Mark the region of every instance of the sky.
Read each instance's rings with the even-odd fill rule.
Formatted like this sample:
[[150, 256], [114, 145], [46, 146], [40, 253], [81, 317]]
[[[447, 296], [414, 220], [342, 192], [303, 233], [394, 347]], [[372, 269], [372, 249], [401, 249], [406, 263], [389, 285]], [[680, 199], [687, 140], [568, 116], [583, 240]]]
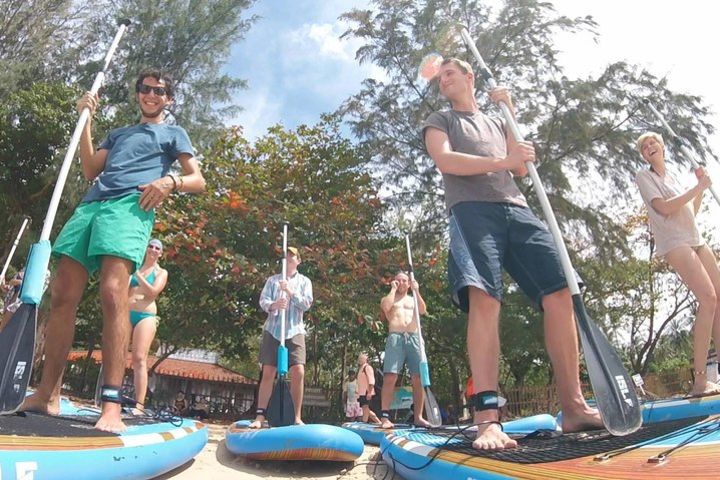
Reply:
[[[269, 126], [280, 123], [289, 128], [317, 122], [321, 113], [334, 111], [340, 104], [359, 89], [362, 81], [368, 77], [384, 79], [384, 71], [372, 65], [359, 65], [354, 57], [359, 41], [338, 39], [348, 26], [337, 18], [352, 8], [366, 8], [369, 2], [358, 0], [259, 0], [249, 12], [263, 17], [251, 28], [244, 40], [233, 46], [227, 69], [232, 74], [249, 81], [249, 89], [235, 95], [235, 104], [246, 108], [243, 112], [227, 121], [228, 125], [241, 125], [247, 137], [253, 139], [264, 134]], [[562, 34], [555, 45], [561, 52], [560, 59], [569, 77], [597, 74], [609, 63], [623, 59], [644, 68], [660, 77], [667, 76], [671, 90], [702, 96], [715, 115], [709, 120], [720, 130], [720, 69], [715, 51], [720, 43], [720, 29], [717, 24], [720, 11], [720, 3], [704, 0], [686, 0], [682, 2], [666, 2], [653, 0], [552, 0], [559, 14], [571, 16], [592, 15], [599, 24], [597, 40], [588, 34]], [[716, 179], [716, 190], [720, 190], [720, 164], [709, 164], [710, 175]], [[710, 139], [712, 150], [720, 155], [720, 131]]]

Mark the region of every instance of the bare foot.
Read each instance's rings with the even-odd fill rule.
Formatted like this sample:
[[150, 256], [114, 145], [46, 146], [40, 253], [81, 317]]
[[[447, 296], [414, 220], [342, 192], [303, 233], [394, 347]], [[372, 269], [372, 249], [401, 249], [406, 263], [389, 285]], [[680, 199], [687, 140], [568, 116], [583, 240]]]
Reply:
[[695, 382], [694, 386], [690, 393], [690, 396], [698, 396], [711, 395], [720, 393], [720, 385], [709, 381], [703, 382]]
[[504, 433], [499, 425], [495, 423], [486, 424], [478, 425], [478, 431], [477, 436], [472, 445], [474, 449], [483, 450], [500, 450], [518, 447], [517, 446], [517, 442]]
[[296, 418], [295, 421], [295, 425], [305, 425], [305, 423], [301, 420], [303, 419]]
[[427, 428], [431, 428], [432, 426], [427, 420], [421, 417], [419, 417], [414, 423], [415, 426], [420, 427]]
[[394, 425], [388, 418], [382, 417], [380, 423], [380, 428], [389, 429], [394, 427]]
[[126, 426], [121, 419], [121, 405], [119, 404], [108, 402], [103, 402], [101, 415], [94, 427], [98, 430], [114, 433], [120, 433], [126, 430]]
[[587, 406], [574, 411], [563, 411], [561, 426], [563, 433], [570, 433], [588, 430], [599, 429], [605, 428], [604, 426], [598, 410]]
[[257, 415], [255, 419], [248, 427], [248, 428], [253, 429], [258, 429], [262, 428], [265, 417], [264, 415]]
[[41, 413], [56, 416], [60, 414], [60, 400], [58, 396], [53, 400], [49, 400], [40, 398], [38, 393], [34, 393], [34, 394], [27, 396], [19, 408], [19, 411], [25, 411]]

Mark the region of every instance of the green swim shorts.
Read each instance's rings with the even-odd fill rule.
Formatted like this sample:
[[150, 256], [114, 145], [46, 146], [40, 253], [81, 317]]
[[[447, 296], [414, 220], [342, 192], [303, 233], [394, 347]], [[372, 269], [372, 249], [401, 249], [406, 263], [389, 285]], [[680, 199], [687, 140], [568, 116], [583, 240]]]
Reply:
[[106, 200], [81, 203], [64, 226], [53, 246], [52, 251], [55, 256], [65, 255], [81, 263], [90, 275], [100, 268], [101, 256], [114, 256], [134, 262], [133, 271], [137, 270], [142, 264], [154, 223], [154, 211], [145, 211], [139, 207], [139, 193]]

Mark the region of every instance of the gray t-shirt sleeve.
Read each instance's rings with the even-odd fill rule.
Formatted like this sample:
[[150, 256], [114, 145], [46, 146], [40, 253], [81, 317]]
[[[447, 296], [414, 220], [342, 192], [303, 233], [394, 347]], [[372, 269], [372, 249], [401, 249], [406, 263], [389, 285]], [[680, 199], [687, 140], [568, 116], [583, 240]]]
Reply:
[[435, 112], [429, 115], [425, 121], [422, 125], [422, 130], [423, 140], [424, 140], [428, 128], [436, 128], [449, 135], [449, 119], [440, 112]]

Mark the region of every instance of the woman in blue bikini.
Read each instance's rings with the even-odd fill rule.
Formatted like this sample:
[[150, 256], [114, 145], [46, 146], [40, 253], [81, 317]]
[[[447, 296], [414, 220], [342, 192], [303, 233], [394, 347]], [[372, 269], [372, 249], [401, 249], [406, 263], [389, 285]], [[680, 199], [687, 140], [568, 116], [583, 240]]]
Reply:
[[158, 321], [156, 299], [166, 286], [168, 275], [167, 271], [159, 266], [158, 262], [163, 250], [162, 243], [156, 239], [151, 239], [148, 245], [142, 266], [131, 277], [129, 293], [130, 319], [132, 326], [132, 358], [134, 377], [135, 397], [139, 405], [144, 406], [148, 382], [148, 373], [147, 357], [156, 332]]

